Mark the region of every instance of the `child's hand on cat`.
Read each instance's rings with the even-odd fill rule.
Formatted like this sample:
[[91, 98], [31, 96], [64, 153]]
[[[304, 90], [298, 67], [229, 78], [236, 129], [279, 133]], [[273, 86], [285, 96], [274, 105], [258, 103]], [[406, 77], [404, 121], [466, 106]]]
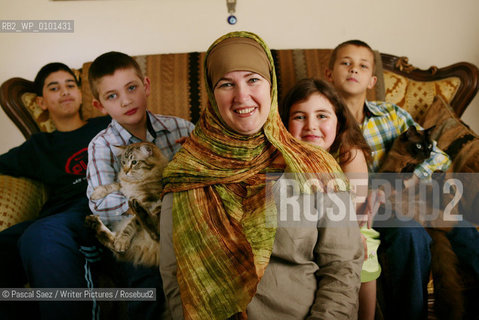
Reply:
[[188, 138], [189, 137], [187, 137], [182, 137], [178, 139], [174, 142], [177, 143], [182, 145]]
[[412, 177], [403, 181], [403, 184], [405, 188], [406, 189], [415, 185], [419, 183], [419, 178], [414, 174], [413, 173]]
[[367, 260], [368, 258], [368, 253], [367, 240], [365, 236], [361, 233], [360, 234], [364, 250], [364, 260]]
[[385, 192], [380, 189], [376, 189], [370, 191], [366, 200], [363, 206], [363, 211], [362, 209], [361, 215], [365, 219], [360, 219], [359, 224], [361, 228], [366, 222], [368, 229], [372, 227], [373, 220], [381, 204], [385, 204], [386, 200]]

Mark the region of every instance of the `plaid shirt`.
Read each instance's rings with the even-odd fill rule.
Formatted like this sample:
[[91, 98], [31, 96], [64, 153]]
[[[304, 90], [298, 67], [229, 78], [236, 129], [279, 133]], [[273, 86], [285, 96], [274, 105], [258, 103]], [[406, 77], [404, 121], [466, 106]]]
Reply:
[[[366, 101], [364, 106], [365, 118], [363, 122], [360, 126], [365, 138], [372, 150], [373, 163], [370, 170], [375, 173], [381, 166], [385, 158], [386, 153], [391, 147], [394, 140], [409, 127], [413, 125], [422, 130], [420, 125], [416, 123], [408, 112], [394, 104], [383, 102], [372, 102]], [[437, 146], [435, 140], [433, 143], [433, 149], [429, 158], [415, 168], [414, 173], [419, 179], [429, 178], [434, 171], [439, 170], [446, 170], [450, 166], [451, 162], [447, 154], [440, 150]]]
[[[116, 181], [116, 175], [120, 169], [119, 162], [115, 153], [111, 146], [127, 145], [141, 141], [131, 134], [119, 124], [116, 120], [112, 120], [108, 127], [97, 135], [90, 143], [88, 149], [89, 160], [87, 170], [87, 178], [88, 182], [87, 195], [89, 198], [95, 188], [100, 185], [104, 185], [112, 183]], [[169, 116], [154, 115], [148, 112], [148, 127], [146, 140], [155, 143], [166, 157], [171, 160], [175, 153], [180, 149], [181, 145], [174, 142], [181, 137], [188, 136], [195, 126], [190, 122], [180, 118]], [[122, 214], [126, 212], [128, 208], [127, 198], [121, 192], [113, 192], [104, 198], [96, 200], [89, 200], [90, 208], [93, 213], [99, 215], [101, 219], [105, 224], [109, 225], [113, 222], [121, 220]]]

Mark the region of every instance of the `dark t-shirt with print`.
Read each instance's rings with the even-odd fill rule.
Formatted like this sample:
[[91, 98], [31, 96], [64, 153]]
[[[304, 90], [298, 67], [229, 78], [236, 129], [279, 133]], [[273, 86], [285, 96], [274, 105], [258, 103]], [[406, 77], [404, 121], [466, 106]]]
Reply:
[[49, 215], [60, 211], [74, 201], [81, 197], [86, 197], [86, 190], [87, 186], [86, 175], [88, 156], [88, 144], [100, 131], [107, 127], [112, 119], [108, 116], [89, 119], [87, 123], [82, 127], [73, 131], [65, 132], [55, 131], [51, 133], [38, 133], [31, 136], [28, 140], [18, 147], [12, 149], [0, 156], [0, 173], [21, 177], [26, 177], [43, 182], [48, 190], [48, 201], [43, 207], [41, 215]]

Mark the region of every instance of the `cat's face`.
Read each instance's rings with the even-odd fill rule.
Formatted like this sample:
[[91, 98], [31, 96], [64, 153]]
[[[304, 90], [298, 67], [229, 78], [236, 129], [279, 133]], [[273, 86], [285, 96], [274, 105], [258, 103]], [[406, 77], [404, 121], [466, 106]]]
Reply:
[[153, 156], [153, 148], [149, 143], [142, 142], [133, 144], [124, 147], [123, 151], [120, 156], [121, 169], [124, 175], [131, 176], [140, 176], [146, 171], [151, 169], [152, 165], [150, 161]]
[[406, 144], [406, 148], [409, 154], [414, 158], [420, 161], [422, 161], [429, 158], [433, 147], [433, 142], [430, 136], [430, 134], [433, 128], [418, 131], [413, 125], [403, 134], [403, 140]]

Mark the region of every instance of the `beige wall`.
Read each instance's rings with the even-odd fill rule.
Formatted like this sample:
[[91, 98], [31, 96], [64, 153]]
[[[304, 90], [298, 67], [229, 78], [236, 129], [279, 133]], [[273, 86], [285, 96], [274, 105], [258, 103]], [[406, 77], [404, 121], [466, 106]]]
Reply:
[[[52, 61], [63, 61], [72, 67], [79, 68], [83, 62], [92, 60], [104, 51], [119, 50], [132, 55], [140, 54], [203, 51], [220, 35], [233, 30], [250, 30], [262, 36], [273, 49], [297, 48], [330, 48], [342, 41], [354, 38], [365, 40], [374, 48], [386, 53], [408, 56], [411, 63], [422, 68], [427, 68], [431, 65], [444, 66], [461, 61], [467, 61], [479, 66], [479, 0], [345, 0], [337, 1], [315, 0], [238, 0], [237, 11], [238, 23], [233, 27], [226, 23], [227, 12], [225, 0], [144, 0], [90, 1], [0, 0], [0, 19], [71, 19], [75, 21], [75, 32], [62, 34], [54, 33], [0, 33], [0, 83], [17, 75], [31, 80], [41, 66]], [[23, 137], [6, 115], [0, 110], [0, 154], [24, 141]], [[462, 119], [479, 133], [479, 98], [476, 97]]]

